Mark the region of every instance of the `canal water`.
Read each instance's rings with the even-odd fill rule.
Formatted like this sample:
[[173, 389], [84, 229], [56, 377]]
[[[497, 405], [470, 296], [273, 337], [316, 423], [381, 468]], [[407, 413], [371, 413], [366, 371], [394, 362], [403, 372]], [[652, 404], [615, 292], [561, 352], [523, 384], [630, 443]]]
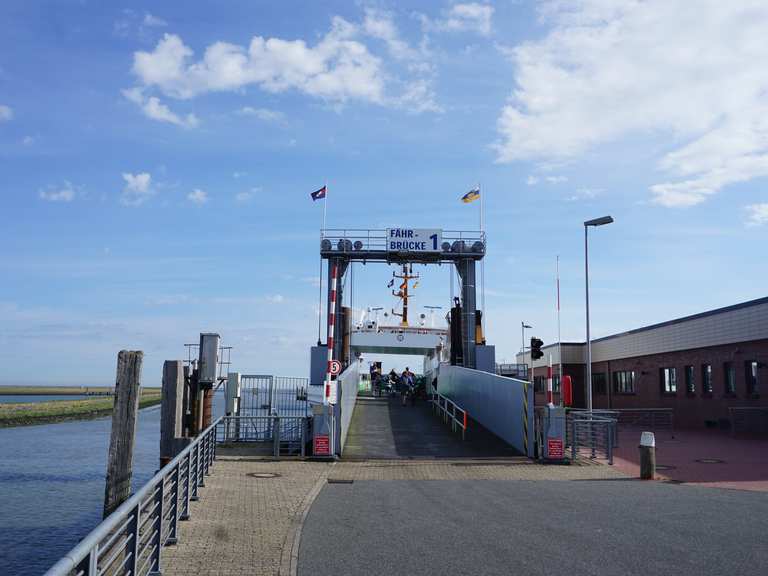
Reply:
[[[107, 456], [112, 418], [0, 429], [0, 576], [41, 575], [73, 547], [101, 521]], [[150, 479], [158, 469], [160, 428], [160, 406], [140, 410], [134, 456], [134, 490]], [[214, 418], [223, 413], [223, 394], [217, 394], [214, 405]]]

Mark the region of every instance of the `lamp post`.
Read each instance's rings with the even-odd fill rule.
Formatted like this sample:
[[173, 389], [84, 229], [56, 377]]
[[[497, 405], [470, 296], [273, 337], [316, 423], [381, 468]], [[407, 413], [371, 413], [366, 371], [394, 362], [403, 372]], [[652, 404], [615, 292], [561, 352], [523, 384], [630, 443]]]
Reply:
[[[523, 361], [525, 360], [524, 356], [525, 352], [525, 330], [533, 327], [527, 324], [521, 320], [521, 329], [522, 339], [521, 352], [523, 356]], [[533, 359], [531, 359], [531, 370], [532, 372]]]
[[589, 279], [588, 256], [588, 229], [590, 226], [597, 227], [615, 222], [611, 216], [605, 216], [600, 218], [589, 220], [584, 222], [585, 239], [585, 288], [586, 310], [586, 374], [585, 385], [587, 392], [587, 410], [591, 413], [593, 408], [592, 397], [592, 381], [591, 354], [590, 324], [589, 305]]

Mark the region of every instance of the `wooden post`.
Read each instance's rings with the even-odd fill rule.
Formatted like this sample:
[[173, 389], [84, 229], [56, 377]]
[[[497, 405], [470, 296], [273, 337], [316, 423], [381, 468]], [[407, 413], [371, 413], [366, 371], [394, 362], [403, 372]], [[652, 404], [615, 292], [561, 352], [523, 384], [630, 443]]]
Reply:
[[118, 353], [117, 371], [110, 443], [108, 458], [103, 517], [105, 518], [131, 495], [132, 461], [140, 392], [143, 351], [123, 351]]
[[161, 468], [170, 462], [177, 454], [179, 443], [177, 439], [183, 437], [183, 422], [184, 408], [183, 404], [185, 383], [183, 365], [183, 361], [165, 361], [163, 369], [161, 416], [160, 462]]

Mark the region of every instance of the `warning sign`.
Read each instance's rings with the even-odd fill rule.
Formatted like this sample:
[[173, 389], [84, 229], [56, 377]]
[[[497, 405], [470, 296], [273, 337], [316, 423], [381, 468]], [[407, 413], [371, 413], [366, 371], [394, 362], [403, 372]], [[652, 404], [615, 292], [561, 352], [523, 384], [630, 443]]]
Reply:
[[330, 360], [328, 363], [328, 371], [332, 376], [336, 376], [340, 374], [342, 365], [340, 361], [336, 360]]
[[329, 435], [315, 435], [314, 438], [313, 454], [317, 456], [330, 456], [330, 450]]
[[563, 442], [561, 438], [547, 438], [547, 457], [550, 459], [563, 459], [564, 455], [563, 450]]

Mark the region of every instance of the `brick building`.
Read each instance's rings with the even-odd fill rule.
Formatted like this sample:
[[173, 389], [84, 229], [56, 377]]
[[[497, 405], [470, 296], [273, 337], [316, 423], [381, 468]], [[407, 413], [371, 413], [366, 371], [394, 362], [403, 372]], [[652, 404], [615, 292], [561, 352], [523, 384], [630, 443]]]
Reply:
[[[592, 341], [593, 408], [674, 408], [676, 425], [683, 427], [700, 427], [708, 425], [728, 426], [729, 407], [757, 406], [768, 407], [768, 297], [624, 332]], [[563, 342], [562, 347], [563, 373], [571, 376], [574, 383], [574, 406], [586, 407], [585, 380], [585, 343]], [[558, 374], [560, 361], [557, 343], [543, 347], [544, 357], [534, 363], [534, 384], [537, 405], [545, 403], [546, 367], [551, 353], [554, 375]], [[530, 364], [530, 354], [518, 354], [518, 362]], [[559, 401], [559, 378], [554, 378], [555, 399]]]

